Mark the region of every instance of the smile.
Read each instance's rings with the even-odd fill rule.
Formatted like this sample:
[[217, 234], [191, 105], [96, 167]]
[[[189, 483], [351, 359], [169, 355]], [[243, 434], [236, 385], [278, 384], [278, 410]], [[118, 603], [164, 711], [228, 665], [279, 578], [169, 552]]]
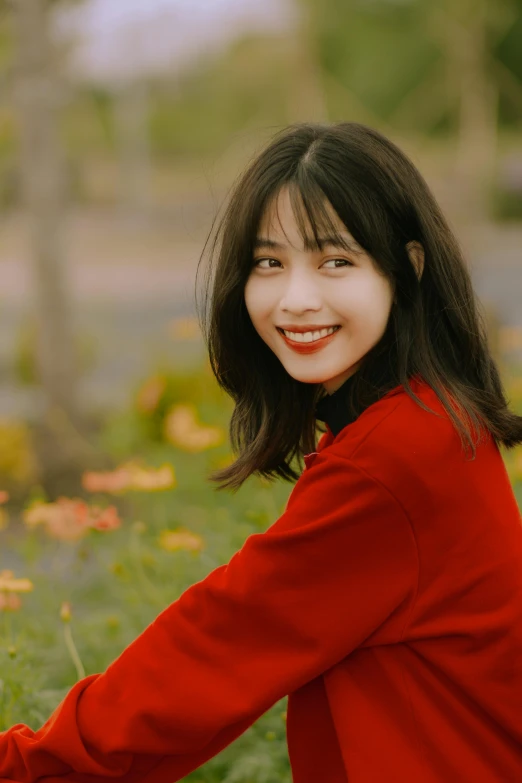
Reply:
[[282, 329], [277, 327], [278, 331], [291, 341], [302, 343], [310, 343], [315, 342], [328, 336], [338, 330], [341, 326], [334, 326], [316, 331], [311, 331], [296, 333]]
[[295, 352], [301, 354], [310, 354], [318, 352], [327, 346], [335, 337], [341, 326], [336, 327], [315, 332], [306, 332], [302, 334], [290, 333], [298, 339], [293, 339], [286, 334], [283, 330], [277, 327], [277, 330], [288, 347]]

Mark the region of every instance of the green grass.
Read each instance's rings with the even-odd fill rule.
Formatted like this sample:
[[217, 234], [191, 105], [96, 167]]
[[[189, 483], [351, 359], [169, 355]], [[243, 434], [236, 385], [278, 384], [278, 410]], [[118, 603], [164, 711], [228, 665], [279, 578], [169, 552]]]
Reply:
[[[122, 528], [107, 532], [91, 531], [77, 543], [50, 539], [41, 526], [29, 531], [20, 520], [14, 520], [1, 535], [3, 555], [0, 567], [12, 569], [16, 577], [30, 578], [34, 585], [33, 593], [20, 594], [24, 605], [18, 612], [0, 612], [0, 732], [16, 723], [24, 723], [37, 730], [79, 677], [64, 636], [66, 626], [60, 618], [61, 604], [66, 601], [72, 604], [72, 618], [69, 629], [86, 674], [103, 671], [167, 606], [216, 567], [229, 561], [250, 534], [262, 532], [281, 515], [293, 485], [277, 481], [271, 486], [252, 476], [235, 495], [229, 492], [217, 492], [206, 476], [219, 460], [231, 456], [227, 437], [222, 445], [197, 453], [188, 453], [159, 440], [160, 422], [131, 410], [111, 419], [100, 436], [101, 445], [117, 464], [137, 455], [151, 468], [168, 462], [174, 466], [177, 486], [169, 490], [145, 493], [133, 492], [122, 496], [92, 495], [92, 502], [117, 504], [123, 521]], [[290, 783], [291, 776], [286, 743], [286, 698], [280, 701], [228, 748], [187, 777], [186, 781], [242, 783]], [[200, 421], [227, 429], [231, 408], [216, 389], [202, 379], [199, 387], [194, 377], [180, 378], [173, 376], [169, 380], [170, 402], [181, 402], [187, 389], [192, 389], [191, 400], [197, 402]], [[157, 542], [160, 530], [184, 527], [204, 538], [205, 546], [201, 553], [164, 551]], [[165, 413], [167, 404], [158, 407]]]

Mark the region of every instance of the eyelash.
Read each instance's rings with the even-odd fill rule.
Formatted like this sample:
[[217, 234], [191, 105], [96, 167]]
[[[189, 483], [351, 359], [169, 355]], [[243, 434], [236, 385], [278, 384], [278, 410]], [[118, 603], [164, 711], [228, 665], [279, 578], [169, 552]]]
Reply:
[[[253, 262], [253, 267], [258, 267], [261, 261], [275, 261], [281, 263], [276, 259], [267, 257], [265, 258], [255, 259]], [[343, 261], [349, 266], [355, 266], [352, 262], [347, 259], [343, 258], [332, 258], [334, 259], [329, 259], [324, 263], [328, 263], [331, 261]], [[341, 269], [345, 267], [334, 267], [334, 269]], [[270, 269], [275, 267], [267, 267]]]

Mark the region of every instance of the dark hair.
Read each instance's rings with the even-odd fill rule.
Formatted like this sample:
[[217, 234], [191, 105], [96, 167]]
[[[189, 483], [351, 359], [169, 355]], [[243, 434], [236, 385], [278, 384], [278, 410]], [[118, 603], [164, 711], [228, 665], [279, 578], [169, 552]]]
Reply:
[[[352, 409], [360, 411], [390, 388], [400, 385], [423, 408], [435, 414], [417, 398], [408, 381], [417, 374], [436, 392], [460, 435], [462, 445], [470, 445], [475, 459], [474, 433], [490, 435], [509, 449], [522, 442], [522, 418], [509, 410], [499, 372], [489, 348], [486, 324], [459, 246], [424, 178], [400, 149], [374, 129], [351, 121], [333, 124], [297, 124], [280, 131], [248, 167], [235, 184], [211, 245], [211, 262], [206, 279], [204, 318], [200, 321], [213, 372], [219, 384], [236, 402], [230, 424], [231, 446], [238, 457], [232, 464], [209, 475], [209, 480], [236, 491], [253, 472], [268, 478], [298, 479], [290, 463], [297, 456], [301, 472], [303, 455], [316, 449], [317, 423], [314, 407], [325, 392], [322, 384], [309, 384], [293, 379], [254, 328], [244, 302], [244, 289], [252, 269], [254, 241], [263, 212], [284, 185], [289, 187], [295, 216], [304, 238], [309, 224], [317, 241], [319, 229], [324, 227], [343, 244], [324, 207], [327, 199], [345, 226], [390, 281], [396, 294], [384, 336], [367, 354], [353, 378]], [[415, 239], [424, 248], [425, 264], [419, 281], [405, 245]], [[375, 393], [375, 381], [385, 364], [391, 384]], [[203, 258], [214, 230], [213, 226], [204, 249]]]

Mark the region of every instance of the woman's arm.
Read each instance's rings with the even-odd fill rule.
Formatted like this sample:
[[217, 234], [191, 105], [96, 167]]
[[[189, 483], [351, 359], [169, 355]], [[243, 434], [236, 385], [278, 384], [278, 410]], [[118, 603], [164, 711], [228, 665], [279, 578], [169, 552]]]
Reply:
[[417, 553], [409, 522], [390, 492], [348, 460], [324, 451], [299, 479], [290, 496], [285, 512], [265, 533], [251, 535], [227, 565], [218, 567], [164, 610], [102, 674], [93, 674], [76, 683], [46, 723], [36, 733], [21, 723], [0, 734], [0, 783], [31, 783], [44, 776], [46, 783], [95, 783], [100, 780], [124, 782], [173, 783], [206, 762], [234, 740], [277, 701], [339, 662], [373, 633], [379, 632], [379, 643], [396, 641], [401, 637], [417, 582]]

